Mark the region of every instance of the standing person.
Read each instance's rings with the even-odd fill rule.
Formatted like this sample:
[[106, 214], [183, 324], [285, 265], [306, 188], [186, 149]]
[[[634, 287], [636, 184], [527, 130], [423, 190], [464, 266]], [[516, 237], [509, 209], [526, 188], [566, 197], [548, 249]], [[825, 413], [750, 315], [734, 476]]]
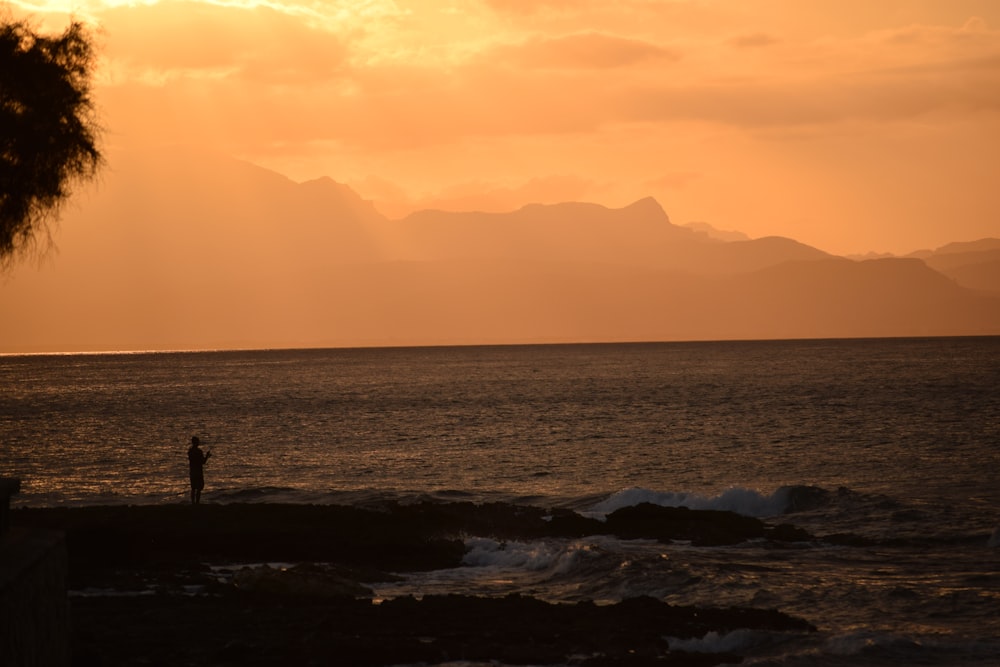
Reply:
[[200, 448], [200, 441], [197, 436], [193, 436], [187, 453], [189, 462], [191, 490], [191, 500], [192, 504], [199, 504], [202, 491], [204, 487], [204, 477], [203, 470], [204, 466], [211, 454], [211, 452], [204, 453]]

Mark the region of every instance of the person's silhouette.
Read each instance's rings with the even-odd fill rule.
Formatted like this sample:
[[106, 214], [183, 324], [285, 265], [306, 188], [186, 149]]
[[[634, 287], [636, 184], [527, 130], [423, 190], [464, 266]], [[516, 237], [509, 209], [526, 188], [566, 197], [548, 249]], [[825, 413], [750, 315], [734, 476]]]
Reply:
[[202, 491], [204, 487], [204, 475], [203, 471], [204, 465], [211, 455], [211, 452], [204, 453], [200, 448], [200, 441], [197, 436], [193, 436], [187, 453], [189, 462], [191, 490], [191, 500], [192, 504], [199, 504]]

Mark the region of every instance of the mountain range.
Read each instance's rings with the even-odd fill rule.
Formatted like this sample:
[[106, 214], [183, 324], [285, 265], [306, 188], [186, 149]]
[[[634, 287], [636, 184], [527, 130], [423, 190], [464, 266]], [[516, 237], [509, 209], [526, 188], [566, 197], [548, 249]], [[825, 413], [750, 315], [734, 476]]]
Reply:
[[71, 200], [54, 235], [59, 249], [38, 263], [22, 264], [0, 281], [0, 352], [459, 344], [972, 335], [1000, 335], [1000, 238], [958, 243], [905, 256], [860, 260], [831, 255], [786, 237], [747, 239], [736, 233], [718, 233], [706, 224], [675, 226], [657, 200], [646, 198], [620, 209], [580, 202], [529, 206], [507, 213], [422, 211], [391, 221], [346, 186], [326, 178], [300, 183], [255, 165], [222, 156], [160, 151], [116, 154], [97, 185]]

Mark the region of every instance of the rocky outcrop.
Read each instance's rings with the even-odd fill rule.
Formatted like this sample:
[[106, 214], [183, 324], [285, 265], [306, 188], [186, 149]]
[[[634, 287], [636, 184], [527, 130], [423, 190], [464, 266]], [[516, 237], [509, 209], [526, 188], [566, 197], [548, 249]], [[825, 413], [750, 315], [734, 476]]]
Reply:
[[68, 538], [74, 636], [73, 664], [229, 664], [247, 666], [289, 664], [385, 665], [466, 661], [542, 665], [711, 665], [741, 662], [740, 654], [688, 653], [671, 647], [669, 637], [685, 639], [742, 629], [764, 632], [805, 633], [815, 628], [777, 610], [673, 606], [651, 598], [628, 598], [616, 604], [553, 604], [522, 595], [494, 598], [455, 595], [379, 600], [360, 582], [389, 581], [399, 572], [459, 567], [466, 549], [463, 537], [474, 535], [509, 540], [602, 535], [719, 545], [754, 539], [796, 540], [809, 538], [804, 531], [730, 513], [643, 505], [617, 510], [604, 522], [569, 511], [509, 505], [432, 502], [374, 508], [260, 504], [22, 509], [11, 513], [14, 526], [65, 530]]
[[374, 666], [404, 664], [436, 664], [461, 661], [525, 665], [628, 665], [703, 666], [740, 663], [742, 656], [730, 653], [703, 654], [673, 650], [667, 637], [692, 638], [739, 629], [780, 633], [808, 633], [815, 629], [807, 623], [776, 611], [735, 608], [715, 609], [673, 606], [648, 598], [633, 598], [613, 605], [551, 604], [520, 595], [497, 598], [450, 596], [405, 597], [374, 604], [366, 600], [298, 598], [285, 596], [278, 604], [270, 596], [242, 595], [196, 599], [156, 597], [81, 599], [74, 603], [80, 623], [78, 653], [109, 665], [139, 664], [155, 655], [158, 664], [238, 664], [245, 667], [286, 664]]

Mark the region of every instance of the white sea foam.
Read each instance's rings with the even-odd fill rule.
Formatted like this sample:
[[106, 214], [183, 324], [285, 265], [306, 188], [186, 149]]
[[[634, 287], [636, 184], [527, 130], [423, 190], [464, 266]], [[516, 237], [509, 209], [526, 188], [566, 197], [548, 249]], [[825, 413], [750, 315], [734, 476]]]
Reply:
[[738, 653], [766, 642], [769, 638], [765, 634], [747, 629], [738, 629], [733, 631], [722, 633], [714, 631], [709, 632], [701, 638], [682, 639], [673, 637], [666, 637], [671, 650], [704, 653]]
[[[966, 637], [937, 634], [908, 636], [900, 634], [865, 630], [833, 635], [825, 641], [821, 653], [847, 659], [852, 664], [856, 662], [867, 664], [913, 664], [982, 665], [992, 667], [997, 664], [996, 656], [1000, 654], [1000, 644], [994, 638], [976, 639]], [[865, 656], [861, 661], [858, 656]]]
[[463, 565], [474, 567], [489, 567], [535, 571], [543, 571], [550, 570], [557, 574], [565, 573], [571, 571], [581, 559], [594, 554], [594, 546], [589, 543], [579, 542], [539, 541], [529, 542], [507, 541], [502, 542], [487, 538], [469, 538], [466, 542], [467, 551], [462, 561]]
[[533, 570], [547, 569], [559, 554], [540, 542], [526, 543], [513, 541], [509, 542], [502, 542], [487, 538], [471, 538], [465, 541], [467, 550], [462, 561], [464, 565], [476, 567], [500, 567]]
[[692, 493], [680, 492], [660, 492], [642, 488], [632, 488], [619, 491], [582, 514], [602, 518], [619, 509], [644, 503], [649, 503], [666, 507], [684, 507], [697, 510], [721, 510], [735, 512], [746, 516], [761, 517], [773, 516], [782, 514], [788, 509], [790, 496], [792, 487], [783, 487], [769, 495], [765, 495], [756, 490], [739, 487], [731, 487], [719, 495], [710, 497]]

